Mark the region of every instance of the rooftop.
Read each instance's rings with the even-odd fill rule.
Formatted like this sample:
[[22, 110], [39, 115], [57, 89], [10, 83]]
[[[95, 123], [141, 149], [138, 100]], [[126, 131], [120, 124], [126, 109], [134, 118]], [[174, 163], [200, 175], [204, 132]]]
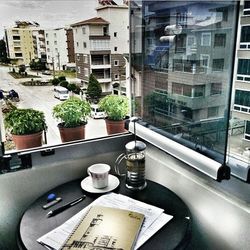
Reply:
[[75, 27], [85, 25], [96, 25], [109, 24], [109, 22], [108, 22], [102, 18], [100, 17], [95, 17], [90, 19], [89, 19], [75, 23], [71, 25], [71, 27]]

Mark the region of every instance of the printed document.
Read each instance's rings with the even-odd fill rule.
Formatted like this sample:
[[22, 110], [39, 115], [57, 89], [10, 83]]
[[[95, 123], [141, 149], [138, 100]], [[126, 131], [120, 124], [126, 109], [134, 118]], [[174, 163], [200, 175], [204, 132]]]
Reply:
[[59, 250], [77, 225], [81, 219], [86, 213], [92, 205], [97, 205], [118, 208], [122, 209], [126, 209], [144, 214], [145, 218], [144, 222], [140, 231], [137, 242], [136, 241], [135, 249], [139, 248], [142, 245], [155, 233], [169, 221], [171, 220], [173, 216], [164, 213], [163, 214], [164, 210], [155, 206], [151, 205], [145, 203], [131, 198], [121, 194], [109, 193], [110, 194], [103, 195], [98, 198], [89, 205], [83, 209], [60, 226], [49, 232], [38, 239], [37, 240], [39, 243], [52, 249]]

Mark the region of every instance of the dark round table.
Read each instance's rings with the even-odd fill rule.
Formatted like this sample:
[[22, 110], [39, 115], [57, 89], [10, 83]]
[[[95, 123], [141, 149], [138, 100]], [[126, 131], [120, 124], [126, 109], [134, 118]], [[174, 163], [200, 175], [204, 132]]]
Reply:
[[[37, 242], [37, 239], [63, 223], [74, 215], [102, 194], [96, 194], [88, 193], [81, 189], [80, 184], [82, 179], [78, 179], [61, 185], [46, 193], [35, 201], [25, 212], [22, 217], [19, 226], [18, 245], [20, 249], [37, 250], [44, 250], [46, 248]], [[144, 190], [136, 192], [127, 189], [124, 184], [124, 180], [120, 180], [121, 182], [118, 188], [112, 192], [123, 194], [149, 204], [162, 208], [168, 214], [173, 215], [173, 218], [162, 228], [140, 247], [140, 249], [154, 249], [159, 250], [164, 249], [184, 249], [190, 241], [191, 237], [191, 215], [188, 208], [182, 200], [173, 192], [161, 185], [151, 181], [147, 180], [147, 186]], [[88, 195], [85, 200], [54, 216], [50, 217], [46, 216], [49, 211], [61, 206], [83, 195], [84, 194]], [[47, 195], [54, 192], [58, 197], [62, 197], [63, 200], [52, 207], [45, 210], [41, 207], [46, 203]]]

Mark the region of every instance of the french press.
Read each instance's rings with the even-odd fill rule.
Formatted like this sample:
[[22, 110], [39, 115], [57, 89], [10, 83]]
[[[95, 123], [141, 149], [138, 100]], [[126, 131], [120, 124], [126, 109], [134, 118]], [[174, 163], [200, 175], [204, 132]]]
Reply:
[[[120, 176], [125, 176], [126, 180], [125, 179], [125, 184], [128, 189], [135, 190], [141, 190], [145, 188], [147, 184], [145, 178], [145, 154], [146, 144], [141, 141], [136, 140], [135, 125], [135, 121], [137, 120], [134, 120], [134, 131], [135, 137], [134, 141], [128, 142], [125, 146], [126, 152], [119, 155], [115, 162], [115, 172]], [[125, 159], [126, 165], [126, 173], [121, 173], [120, 170], [120, 165], [123, 159]]]

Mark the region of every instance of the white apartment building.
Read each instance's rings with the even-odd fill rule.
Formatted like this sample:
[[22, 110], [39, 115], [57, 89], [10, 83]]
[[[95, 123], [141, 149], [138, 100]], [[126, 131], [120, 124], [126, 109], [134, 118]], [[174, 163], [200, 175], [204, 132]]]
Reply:
[[46, 29], [45, 32], [46, 56], [47, 54], [47, 65], [49, 69], [53, 70], [63, 70], [65, 69], [68, 62], [67, 38], [66, 34], [67, 32], [65, 28], [59, 28], [57, 29]]
[[36, 55], [39, 60], [40, 58], [42, 62], [46, 62], [46, 50], [45, 37], [44, 30], [39, 29], [37, 30], [33, 30], [32, 34], [33, 38], [33, 43], [35, 55]]
[[106, 5], [97, 7], [97, 17], [82, 21], [71, 25], [73, 29], [76, 60], [77, 77], [81, 79], [83, 85], [87, 84], [89, 76], [92, 73], [101, 84], [104, 93], [126, 94], [126, 85], [125, 66], [126, 62], [123, 55], [128, 53], [129, 49], [129, 24], [128, 5]]

